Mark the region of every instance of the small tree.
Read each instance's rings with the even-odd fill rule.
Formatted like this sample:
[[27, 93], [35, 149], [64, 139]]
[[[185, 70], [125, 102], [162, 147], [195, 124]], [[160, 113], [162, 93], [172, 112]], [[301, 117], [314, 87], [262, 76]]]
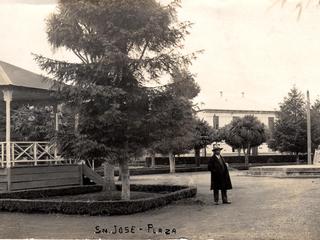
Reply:
[[248, 168], [250, 151], [252, 147], [257, 147], [266, 141], [266, 136], [264, 124], [260, 122], [257, 118], [251, 115], [247, 115], [242, 118], [235, 119], [229, 124], [225, 126], [224, 137], [225, 142], [229, 145], [237, 149], [242, 149], [244, 153], [245, 157], [245, 166]]
[[192, 75], [186, 71], [177, 71], [172, 77], [172, 83], [166, 86], [164, 91], [158, 92], [153, 98], [151, 102], [151, 122], [153, 122], [153, 126], [151, 130], [151, 134], [153, 139], [151, 148], [154, 152], [158, 152], [162, 154], [168, 154], [169, 158], [170, 170], [171, 174], [175, 172], [175, 155], [186, 153], [193, 148], [194, 124], [194, 113], [192, 99], [198, 94], [200, 90]]
[[306, 152], [307, 148], [307, 130], [306, 111], [304, 98], [301, 92], [299, 92], [294, 86], [288, 94], [288, 97], [285, 97], [283, 102], [280, 105], [280, 110], [278, 114], [278, 117], [275, 123], [274, 130], [272, 133], [272, 137], [269, 141], [268, 144], [271, 149], [280, 151], [281, 152], [291, 152], [296, 154], [297, 162], [299, 161], [299, 153]]
[[193, 132], [194, 131], [193, 127], [194, 113], [192, 100], [197, 96], [200, 91], [200, 88], [196, 82], [193, 75], [183, 67], [182, 69], [175, 69], [171, 75], [171, 82], [166, 85], [154, 88], [151, 93], [149, 105], [150, 113], [148, 120], [150, 125], [149, 132], [149, 140], [150, 144], [147, 152], [151, 155], [151, 166], [154, 167], [155, 163], [155, 156], [157, 152], [169, 156], [170, 171], [175, 173], [175, 155], [186, 153], [192, 148]]
[[211, 144], [211, 143], [220, 141], [221, 139], [219, 132], [211, 127], [206, 121], [196, 118], [194, 121], [194, 129], [193, 142], [193, 146], [195, 154], [195, 158], [196, 166], [200, 166], [200, 150], [207, 147], [207, 145]]

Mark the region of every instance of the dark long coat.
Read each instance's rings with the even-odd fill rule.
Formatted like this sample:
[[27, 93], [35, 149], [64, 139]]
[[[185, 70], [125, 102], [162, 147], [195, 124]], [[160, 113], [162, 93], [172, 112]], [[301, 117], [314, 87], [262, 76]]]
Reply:
[[229, 173], [228, 168], [223, 158], [221, 156], [222, 164], [220, 162], [218, 158], [214, 155], [210, 158], [210, 159], [208, 163], [208, 169], [211, 173], [211, 185], [210, 189], [213, 190], [225, 190], [232, 189], [232, 185]]

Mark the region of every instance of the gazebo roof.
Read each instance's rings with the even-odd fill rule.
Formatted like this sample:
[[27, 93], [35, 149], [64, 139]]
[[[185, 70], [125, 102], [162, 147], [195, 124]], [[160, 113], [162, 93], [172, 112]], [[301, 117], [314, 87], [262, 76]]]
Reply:
[[[50, 93], [52, 89], [53, 82], [47, 79], [42, 76], [26, 70], [8, 63], [0, 61], [0, 90], [9, 89], [13, 90], [13, 101], [26, 101], [30, 102], [46, 101], [50, 101], [54, 100]], [[0, 98], [4, 94], [0, 91]]]

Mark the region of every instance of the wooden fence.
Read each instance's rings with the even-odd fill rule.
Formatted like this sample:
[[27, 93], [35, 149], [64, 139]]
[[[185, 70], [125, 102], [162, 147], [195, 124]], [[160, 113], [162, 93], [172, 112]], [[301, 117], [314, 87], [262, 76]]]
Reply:
[[[42, 163], [49, 163], [60, 164], [66, 162], [65, 160], [58, 155], [56, 145], [55, 143], [45, 142], [10, 142], [11, 166], [20, 165], [32, 165], [36, 166]], [[6, 159], [6, 142], [0, 142], [0, 155], [1, 167], [5, 167], [7, 162]], [[67, 162], [70, 163], [72, 162]]]

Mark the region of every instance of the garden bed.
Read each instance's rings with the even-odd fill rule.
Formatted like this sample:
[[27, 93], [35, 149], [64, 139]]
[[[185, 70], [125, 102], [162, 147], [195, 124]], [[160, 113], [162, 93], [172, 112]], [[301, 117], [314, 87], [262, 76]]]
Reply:
[[[45, 198], [45, 199], [52, 200], [67, 200], [78, 201], [76, 200], [85, 201], [117, 201], [121, 200], [121, 191], [113, 191], [110, 193], [103, 191], [98, 192], [94, 193], [90, 193], [75, 195], [57, 196], [53, 196]], [[130, 191], [130, 196], [131, 200], [137, 199], [152, 198], [161, 196], [162, 194], [143, 192]], [[42, 199], [44, 198], [39, 198]]]
[[[19, 191], [8, 193], [0, 193], [0, 210], [16, 212], [37, 213], [57, 213], [72, 214], [105, 215], [123, 215], [146, 211], [150, 209], [163, 206], [180, 199], [194, 197], [197, 191], [195, 187], [171, 185], [131, 185], [132, 197], [139, 196], [139, 198], [126, 201], [122, 200], [105, 200], [105, 193], [101, 192], [102, 186], [85, 186], [35, 190]], [[117, 190], [121, 190], [121, 186], [117, 184]], [[119, 194], [116, 190], [115, 193]]]

